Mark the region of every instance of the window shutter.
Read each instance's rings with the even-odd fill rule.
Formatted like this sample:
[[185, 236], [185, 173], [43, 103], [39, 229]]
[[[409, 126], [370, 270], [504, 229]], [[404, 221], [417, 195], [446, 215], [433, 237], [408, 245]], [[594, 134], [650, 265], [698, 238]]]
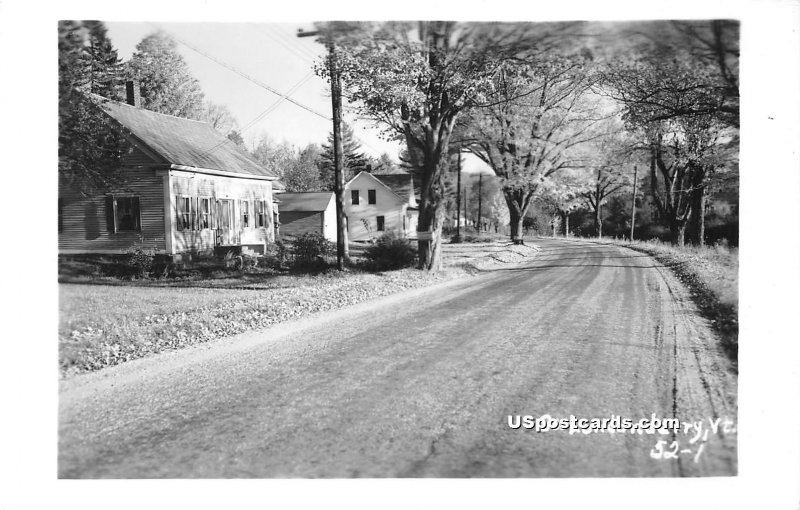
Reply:
[[132, 197], [132, 205], [134, 220], [134, 227], [136, 231], [141, 231], [140, 210], [140, 199], [137, 195], [136, 197]]
[[198, 222], [196, 218], [197, 216], [197, 199], [193, 197], [189, 199], [190, 203], [190, 230], [197, 230]]
[[107, 195], [105, 201], [106, 219], [107, 225], [106, 225], [108, 233], [116, 233], [115, 219], [114, 208], [114, 199], [113, 195]]
[[183, 231], [183, 221], [182, 216], [183, 204], [183, 200], [180, 195], [176, 195], [175, 199], [175, 203], [176, 219], [177, 219], [175, 229], [177, 231]]

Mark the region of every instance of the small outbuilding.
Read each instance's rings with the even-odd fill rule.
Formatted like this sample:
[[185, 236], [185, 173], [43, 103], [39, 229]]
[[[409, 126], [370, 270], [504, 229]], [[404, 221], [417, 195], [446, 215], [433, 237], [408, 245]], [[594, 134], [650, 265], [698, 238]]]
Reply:
[[275, 195], [279, 201], [280, 213], [280, 220], [279, 231], [281, 237], [297, 237], [306, 233], [321, 233], [329, 241], [336, 242], [336, 213], [334, 196], [333, 192], [283, 192]]

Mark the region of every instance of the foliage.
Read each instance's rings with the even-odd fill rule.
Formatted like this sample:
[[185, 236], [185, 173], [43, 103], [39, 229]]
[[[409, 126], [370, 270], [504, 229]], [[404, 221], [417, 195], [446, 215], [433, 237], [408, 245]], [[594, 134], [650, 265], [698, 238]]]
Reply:
[[[360, 143], [356, 140], [353, 129], [350, 125], [342, 123], [341, 133], [343, 153], [343, 174], [342, 179], [344, 184], [360, 172], [368, 170], [371, 164], [369, 159], [361, 150]], [[334, 176], [335, 172], [334, 163], [333, 133], [329, 133], [327, 144], [323, 144], [321, 153], [319, 155], [319, 180], [321, 181], [322, 189], [328, 191], [334, 191]]]
[[642, 42], [629, 59], [618, 58], [608, 63], [603, 74], [603, 91], [622, 105], [628, 129], [639, 138], [641, 150], [649, 155], [651, 194], [662, 218], [670, 229], [673, 243], [683, 246], [685, 230], [690, 219], [697, 224], [696, 233], [703, 232], [704, 200], [707, 188], [717, 173], [735, 167], [738, 156], [738, 22], [711, 21], [697, 23], [683, 22], [670, 25], [673, 31], [670, 37], [660, 37]]
[[329, 241], [320, 233], [314, 232], [312, 233], [304, 233], [294, 241], [292, 248], [292, 256], [293, 258], [291, 266], [296, 269], [309, 269], [324, 268], [327, 264], [327, 258], [333, 253], [335, 253], [335, 245]]
[[119, 171], [121, 157], [130, 150], [130, 145], [121, 131], [112, 127], [90, 98], [86, 96], [85, 92], [94, 92], [113, 99], [117, 97], [117, 85], [119, 77], [119, 67], [116, 52], [105, 37], [105, 27], [99, 22], [60, 21], [58, 25], [59, 73], [59, 159], [58, 166], [59, 186], [68, 187], [87, 196], [123, 182], [124, 178]]
[[139, 81], [142, 99], [142, 107], [152, 111], [192, 119], [202, 119], [204, 115], [204, 96], [197, 79], [193, 77], [186, 62], [177, 50], [177, 43], [166, 33], [159, 31], [147, 36], [136, 46], [136, 50], [127, 65], [128, 76]]
[[216, 129], [227, 136], [232, 131], [237, 128], [238, 124], [233, 114], [227, 106], [209, 101], [205, 101], [203, 106], [202, 115], [200, 119], [209, 124]]
[[263, 166], [277, 175], [282, 175], [285, 168], [287, 168], [294, 157], [295, 151], [294, 147], [286, 141], [278, 143], [266, 134], [259, 139], [258, 143], [252, 153], [253, 157]]
[[408, 239], [394, 231], [388, 231], [379, 237], [374, 244], [368, 247], [365, 251], [365, 256], [374, 266], [378, 270], [385, 270], [398, 269], [411, 266], [416, 262], [417, 250]]
[[141, 246], [137, 246], [128, 250], [126, 263], [132, 271], [133, 276], [143, 278], [148, 277], [153, 266], [156, 254], [156, 250], [152, 248], [146, 248]]
[[[419, 229], [434, 232], [433, 241], [420, 243], [420, 268], [436, 270], [441, 266], [440, 236], [444, 218], [442, 213], [443, 193], [441, 178], [445, 167], [450, 139], [456, 119], [464, 110], [481, 103], [492, 76], [497, 72], [499, 59], [503, 58], [492, 43], [503, 29], [500, 25], [475, 25], [434, 21], [414, 23], [410, 22], [364, 23], [359, 24], [333, 23], [318, 26], [325, 35], [326, 42], [335, 42], [341, 77], [349, 100], [363, 116], [381, 123], [386, 137], [405, 141], [415, 169], [419, 171], [420, 196]], [[319, 69], [320, 74], [329, 77], [331, 70], [328, 66]]]
[[240, 131], [236, 130], [231, 130], [226, 137], [235, 144], [243, 149], [245, 147], [245, 143]]
[[314, 144], [309, 144], [291, 157], [286, 163], [280, 174], [282, 182], [285, 184], [287, 192], [296, 192], [321, 191], [323, 187], [320, 181], [320, 176], [318, 164], [320, 160], [320, 149], [318, 145]]
[[543, 184], [565, 169], [585, 165], [579, 147], [603, 135], [602, 120], [608, 116], [601, 101], [589, 93], [595, 79], [590, 72], [590, 56], [582, 53], [566, 54], [555, 51], [524, 62], [504, 65], [493, 80], [492, 93], [487, 97], [490, 105], [485, 108], [473, 110], [464, 127], [466, 137], [473, 140], [469, 150], [489, 165], [501, 179], [503, 191], [510, 215], [512, 240], [517, 241], [521, 233], [521, 222], [531, 202]]
[[392, 174], [401, 172], [401, 171], [397, 163], [388, 153], [384, 152], [379, 158], [373, 159], [372, 164], [371, 172], [376, 175], [385, 174]]

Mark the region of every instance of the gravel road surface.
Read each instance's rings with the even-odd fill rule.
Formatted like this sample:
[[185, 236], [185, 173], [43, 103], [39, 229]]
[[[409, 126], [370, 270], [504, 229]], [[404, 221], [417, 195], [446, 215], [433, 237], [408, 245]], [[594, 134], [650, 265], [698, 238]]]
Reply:
[[[522, 267], [487, 272], [479, 276], [407, 292], [307, 319], [129, 363], [61, 382], [59, 405], [59, 478], [437, 477], [582, 477], [721, 476], [737, 474], [735, 423], [737, 412], [736, 378], [710, 330], [672, 274], [648, 256], [623, 248], [573, 240], [537, 239], [540, 255]], [[546, 414], [556, 418], [676, 418], [694, 424], [668, 434], [627, 432], [583, 434], [562, 430], [541, 432], [508, 426], [509, 416]]]

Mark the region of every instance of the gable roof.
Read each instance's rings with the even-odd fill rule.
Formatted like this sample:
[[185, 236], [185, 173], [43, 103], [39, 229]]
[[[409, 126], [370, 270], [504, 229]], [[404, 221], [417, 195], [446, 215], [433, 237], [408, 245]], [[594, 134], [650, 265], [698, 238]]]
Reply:
[[207, 123], [158, 113], [101, 97], [93, 94], [89, 94], [90, 99], [115, 121], [130, 132], [136, 139], [165, 160], [168, 164], [202, 169], [236, 173], [241, 174], [277, 178], [275, 174], [262, 166], [247, 153]]
[[415, 202], [415, 193], [413, 179], [412, 175], [407, 173], [403, 174], [392, 174], [372, 175], [405, 201]]
[[366, 171], [361, 171], [344, 185], [347, 190], [355, 180], [363, 174], [369, 178], [373, 179], [393, 193], [401, 201], [405, 203], [416, 204], [416, 192], [413, 182], [413, 176], [407, 173], [403, 174], [381, 174], [377, 175]]
[[299, 192], [295, 193], [282, 193], [277, 196], [280, 202], [279, 209], [282, 212], [298, 211], [317, 212], [326, 210], [334, 196], [333, 192]]

